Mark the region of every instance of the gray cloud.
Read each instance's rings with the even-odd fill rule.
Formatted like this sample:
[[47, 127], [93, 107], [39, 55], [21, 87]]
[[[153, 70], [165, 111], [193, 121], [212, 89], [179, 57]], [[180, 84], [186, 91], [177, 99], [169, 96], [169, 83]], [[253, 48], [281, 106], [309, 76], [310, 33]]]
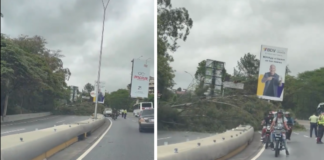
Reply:
[[[2, 1], [1, 10], [5, 17], [1, 19], [1, 29], [3, 33], [13, 37], [23, 34], [32, 36], [37, 35], [43, 36], [48, 42], [48, 48], [62, 50], [64, 66], [70, 69], [73, 74], [67, 83], [70, 85], [75, 85], [81, 88], [88, 82], [93, 83], [97, 79], [103, 12], [101, 0], [92, 1], [86, 0], [72, 0], [68, 1], [58, 0], [45, 1], [39, 0], [30, 0], [28, 1], [20, 0], [14, 1]], [[109, 92], [114, 91], [120, 88], [125, 88], [130, 82], [131, 64], [131, 60], [142, 55], [144, 60], [149, 58], [148, 64], [151, 69], [151, 76], [154, 76], [154, 1], [146, 0], [122, 0], [124, 1], [111, 0], [106, 13], [105, 30], [103, 48], [101, 75], [101, 80], [106, 83], [106, 88]]]
[[237, 62], [244, 54], [249, 52], [259, 56], [261, 44], [288, 48], [288, 63], [293, 75], [309, 70], [313, 70], [323, 66], [324, 50], [321, 46], [324, 41], [324, 21], [320, 21], [323, 17], [324, 13], [322, 6], [324, 6], [324, 1], [316, 0], [317, 1], [294, 0], [281, 1], [279, 0], [253, 0], [231, 1], [208, 1], [186, 0], [172, 0], [173, 7], [183, 7], [187, 8], [194, 22], [191, 32], [186, 42], [179, 42], [181, 48], [173, 54], [176, 61], [170, 64], [176, 71], [175, 81], [177, 84], [175, 88], [180, 87], [185, 88], [190, 84], [192, 77], [184, 72], [187, 71], [193, 75], [199, 62], [206, 59], [212, 59], [225, 62], [227, 71], [232, 74], [234, 69], [237, 65]]

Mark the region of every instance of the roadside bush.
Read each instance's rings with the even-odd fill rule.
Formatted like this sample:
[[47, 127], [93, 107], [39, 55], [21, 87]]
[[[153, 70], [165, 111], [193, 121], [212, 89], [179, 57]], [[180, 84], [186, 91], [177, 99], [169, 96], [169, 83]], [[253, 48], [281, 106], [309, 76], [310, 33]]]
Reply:
[[[57, 107], [53, 113], [53, 114], [60, 115], [79, 115], [88, 116], [93, 114], [95, 109], [95, 104], [92, 102], [81, 102], [83, 103], [78, 103], [64, 106], [58, 107]], [[98, 104], [97, 113], [102, 114], [104, 110], [104, 106], [102, 104]]]

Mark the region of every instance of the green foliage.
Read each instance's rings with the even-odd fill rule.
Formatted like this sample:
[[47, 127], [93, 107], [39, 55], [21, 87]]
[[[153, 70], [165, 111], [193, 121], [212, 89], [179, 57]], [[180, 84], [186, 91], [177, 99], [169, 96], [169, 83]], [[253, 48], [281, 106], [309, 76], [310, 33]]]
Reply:
[[323, 79], [324, 71], [324, 67], [312, 71], [308, 71], [301, 73], [296, 77], [291, 76], [286, 74], [285, 86], [284, 99], [282, 105], [284, 109], [289, 109], [296, 113], [297, 118], [307, 118], [311, 115], [316, 112], [316, 108], [320, 102], [324, 102], [324, 83]]
[[249, 124], [256, 128], [256, 129], [260, 129], [260, 125], [261, 121], [264, 117], [264, 113], [268, 112], [270, 110], [277, 110], [278, 108], [274, 105], [265, 101], [261, 100], [255, 96], [253, 97], [236, 96], [234, 97], [225, 97], [217, 99], [211, 100], [195, 100], [195, 103], [187, 107], [180, 109], [171, 108], [170, 105], [165, 105], [163, 106], [159, 105], [158, 110], [158, 115], [159, 119], [158, 123], [159, 129], [168, 130], [182, 130], [204, 132], [222, 132], [228, 129], [234, 128], [241, 124]]
[[[60, 51], [55, 51], [45, 48], [46, 41], [42, 38], [38, 36], [31, 37], [25, 36], [21, 36], [17, 38], [10, 38], [1, 33], [1, 106], [3, 109], [6, 95], [9, 95], [7, 114], [13, 114], [25, 112], [31, 112], [52, 111], [56, 105], [60, 105], [60, 99], [69, 99], [69, 95], [65, 80], [68, 79], [71, 74], [68, 68], [63, 68], [63, 63], [61, 59], [62, 55], [59, 54]], [[19, 108], [21, 109], [14, 109]]]
[[87, 83], [84, 87], [84, 89], [83, 90], [88, 93], [90, 94], [90, 92], [95, 90], [95, 89], [94, 85], [93, 85], [89, 83]]
[[158, 79], [158, 92], [162, 94], [160, 100], [167, 101], [170, 97], [168, 89], [173, 87], [175, 83], [174, 83], [173, 79], [175, 75], [173, 70], [169, 63], [174, 61], [173, 56], [167, 51], [175, 52], [179, 46], [176, 42], [180, 39], [185, 41], [190, 32], [190, 28], [192, 28], [193, 22], [189, 15], [188, 11], [184, 8], [172, 8], [171, 0], [158, 0], [158, 28], [157, 32], [158, 36]]
[[113, 108], [118, 110], [123, 109], [127, 109], [129, 110], [133, 104], [133, 100], [131, 99], [129, 95], [129, 91], [125, 89], [120, 89], [116, 91], [110, 93], [107, 100], [108, 100], [108, 104], [110, 108]]
[[[61, 106], [56, 108], [53, 112], [53, 114], [60, 115], [78, 115], [89, 116], [93, 114], [94, 112], [94, 108], [95, 106], [93, 102], [81, 102], [83, 103], [78, 103], [70, 105]], [[100, 104], [98, 104], [97, 112], [98, 114], [102, 114], [104, 110], [104, 105]]]

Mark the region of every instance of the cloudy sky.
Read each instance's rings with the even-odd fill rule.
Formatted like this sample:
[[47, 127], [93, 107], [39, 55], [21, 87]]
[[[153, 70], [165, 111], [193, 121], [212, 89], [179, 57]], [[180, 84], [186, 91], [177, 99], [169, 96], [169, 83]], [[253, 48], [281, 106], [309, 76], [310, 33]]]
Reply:
[[237, 66], [237, 62], [244, 54], [249, 52], [259, 57], [261, 44], [266, 45], [288, 48], [288, 63], [293, 75], [297, 75], [298, 73], [323, 67], [324, 51], [323, 45], [324, 39], [324, 20], [323, 22], [324, 9], [323, 11], [324, 1], [320, 0], [314, 0], [310, 1], [306, 0], [239, 0], [235, 1], [221, 0], [214, 1], [210, 0], [171, 0], [173, 7], [184, 7], [188, 9], [190, 16], [193, 20], [193, 27], [189, 36], [186, 42], [180, 42], [180, 49], [173, 54], [175, 61], [172, 65], [177, 72], [175, 79], [176, 84], [175, 88], [181, 87], [186, 88], [191, 81], [191, 76], [184, 71], [186, 71], [194, 75], [199, 62], [206, 59], [211, 59], [225, 62], [227, 71], [232, 75], [233, 69]]
[[[70, 80], [66, 83], [82, 88], [87, 82], [94, 83], [97, 77], [102, 25], [103, 13], [103, 8], [101, 0], [25, 0], [1, 0], [1, 11], [5, 17], [1, 19], [1, 32], [12, 37], [16, 37], [21, 34], [33, 36], [38, 35], [43, 36], [48, 42], [48, 48], [56, 50], [62, 50], [64, 66], [70, 69], [72, 73]], [[148, 59], [148, 65], [150, 66], [151, 76], [154, 76], [154, 2], [151, 0], [111, 0], [107, 9], [103, 49], [101, 76], [101, 81], [105, 82], [106, 90], [109, 92], [114, 91], [120, 88], [125, 88], [130, 83], [131, 65], [131, 59], [143, 56], [141, 59]]]

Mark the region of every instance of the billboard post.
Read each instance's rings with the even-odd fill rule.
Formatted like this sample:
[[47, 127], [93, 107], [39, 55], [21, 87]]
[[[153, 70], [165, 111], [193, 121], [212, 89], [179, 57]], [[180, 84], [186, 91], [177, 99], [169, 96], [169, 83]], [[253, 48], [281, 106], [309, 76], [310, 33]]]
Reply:
[[287, 48], [283, 48], [264, 45], [261, 46], [260, 60], [260, 64], [258, 81], [257, 96], [263, 99], [267, 99], [269, 103], [271, 101], [269, 100], [279, 101], [283, 101], [283, 97], [285, 82], [285, 75], [287, 63], [287, 53], [288, 49]]
[[138, 59], [134, 59], [133, 62], [132, 76], [131, 83], [131, 89], [130, 93], [131, 98], [148, 98], [149, 83], [150, 73], [149, 69], [146, 63], [146, 61]]

